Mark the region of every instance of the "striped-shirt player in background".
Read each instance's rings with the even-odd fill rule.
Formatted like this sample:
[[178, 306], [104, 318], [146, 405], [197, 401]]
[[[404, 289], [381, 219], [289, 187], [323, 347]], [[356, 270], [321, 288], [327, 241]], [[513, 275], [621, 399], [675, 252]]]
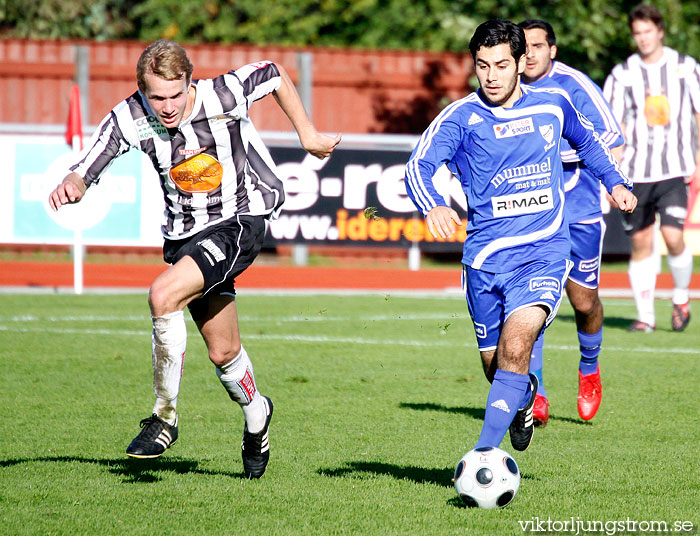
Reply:
[[[599, 181], [564, 140], [561, 147], [566, 197], [565, 210], [569, 224], [571, 247], [570, 258], [573, 264], [565, 290], [574, 310], [580, 350], [578, 395], [577, 400], [578, 412], [582, 419], [589, 420], [595, 416], [602, 400], [602, 388], [598, 363], [603, 337], [603, 307], [598, 294], [601, 255], [605, 228], [601, 207], [601, 190]], [[610, 149], [623, 143], [621, 130], [602, 94], [601, 89], [585, 74], [555, 59], [557, 52], [555, 33], [550, 24], [543, 20], [524, 20], [518, 25], [524, 30], [528, 47], [525, 70], [522, 76], [523, 82], [534, 87], [561, 87], [567, 92], [573, 104], [593, 125], [602, 142]], [[542, 377], [543, 355], [543, 339], [541, 336], [534, 344], [530, 369], [540, 379], [533, 414], [536, 424], [545, 426], [549, 417], [548, 401]]]
[[431, 234], [444, 239], [452, 235], [462, 220], [433, 186], [433, 175], [443, 163], [460, 181], [468, 202], [467, 233], [462, 259], [467, 301], [486, 377], [491, 382], [482, 430], [475, 448], [498, 447], [508, 429], [513, 449], [526, 450], [535, 431], [532, 415], [538, 379], [528, 372], [532, 347], [539, 334], [555, 317], [571, 265], [568, 227], [564, 214], [564, 183], [559, 144], [564, 136], [605, 186], [622, 210], [633, 211], [636, 199], [606, 146], [599, 140], [589, 122], [577, 112], [563, 90], [554, 88], [529, 88], [519, 84], [526, 60], [526, 42], [523, 30], [510, 21], [491, 20], [478, 27], [469, 45], [481, 89], [446, 107], [422, 135], [407, 165], [405, 181], [409, 196], [424, 215]]
[[185, 305], [205, 341], [217, 375], [232, 400], [241, 406], [245, 419], [242, 446], [243, 470], [248, 478], [261, 478], [269, 460], [268, 429], [273, 410], [272, 401], [259, 393], [250, 359], [240, 341], [233, 280], [251, 264], [262, 247], [267, 219], [279, 210], [284, 200], [284, 190], [272, 160], [247, 113], [254, 101], [272, 94], [297, 131], [302, 147], [318, 158], [327, 158], [341, 140], [318, 133], [307, 115], [292, 82], [281, 65], [266, 61], [247, 65], [213, 79], [192, 80], [193, 66], [181, 45], [162, 39], [145, 48], [137, 64], [138, 91], [115, 106], [102, 122], [63, 182], [50, 194], [49, 202], [54, 211], [68, 203], [80, 202], [88, 187], [96, 183], [115, 158], [135, 147], [148, 156], [159, 175], [165, 203], [162, 231], [165, 239], [163, 249], [165, 261], [172, 265], [152, 283], [148, 297], [153, 322], [152, 355], [156, 401], [151, 416], [141, 421], [141, 431], [127, 448], [127, 455], [136, 458], [158, 458], [178, 437], [178, 416], [176, 408], [186, 345]]
[[628, 329], [639, 332], [652, 332], [655, 328], [654, 294], [659, 260], [654, 248], [655, 218], [659, 215], [660, 231], [668, 251], [667, 261], [674, 281], [671, 324], [674, 331], [683, 331], [690, 321], [689, 289], [693, 265], [692, 253], [685, 243], [683, 229], [687, 217], [688, 185], [700, 186], [700, 150], [698, 132], [700, 125], [700, 68], [695, 60], [663, 45], [664, 21], [657, 8], [647, 5], [639, 5], [628, 16], [629, 25], [638, 51], [613, 69], [604, 86], [604, 93], [623, 129], [626, 145], [615, 155], [620, 157], [622, 168], [633, 181], [640, 205], [633, 215], [623, 215], [623, 225], [631, 240], [631, 255], [629, 265], [629, 277], [637, 309], [637, 318]]

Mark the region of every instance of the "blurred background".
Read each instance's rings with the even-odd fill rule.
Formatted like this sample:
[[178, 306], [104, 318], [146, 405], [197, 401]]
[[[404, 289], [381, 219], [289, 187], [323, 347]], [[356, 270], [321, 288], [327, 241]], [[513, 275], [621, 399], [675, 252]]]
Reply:
[[[487, 19], [544, 18], [554, 26], [559, 50], [557, 58], [583, 71], [601, 86], [610, 69], [634, 51], [626, 15], [638, 2], [499, 0], [324, 0], [111, 0], [5, 0], [0, 6], [0, 154], [11, 176], [4, 178], [13, 205], [0, 216], [0, 258], [7, 260], [20, 256], [67, 257], [77, 247], [91, 255], [134, 255], [160, 262], [160, 216], [152, 204], [163, 203], [157, 180], [148, 162], [133, 151], [117, 161], [97, 187], [89, 190], [92, 201], [63, 214], [51, 214], [44, 199], [60, 179], [70, 161], [76, 123], [85, 139], [115, 104], [136, 90], [135, 63], [146, 44], [163, 36], [184, 44], [195, 66], [194, 78], [212, 77], [247, 63], [267, 59], [282, 63], [291, 75], [316, 126], [325, 133], [343, 132], [344, 142], [327, 162], [306, 158], [286, 118], [270, 98], [254, 104], [250, 114], [267, 143], [289, 188], [284, 213], [271, 227], [261, 262], [300, 264], [368, 263], [396, 267], [453, 267], [459, 263], [464, 233], [447, 242], [433, 240], [402, 188], [403, 168], [419, 135], [443, 107], [477, 88], [467, 44], [476, 26]], [[700, 60], [700, 2], [654, 2], [666, 18], [666, 44]], [[615, 212], [604, 206], [608, 228], [604, 249], [606, 261], [624, 261], [630, 249]], [[440, 177], [441, 190], [456, 210], [465, 216], [466, 204], [457, 181], [448, 176]], [[695, 255], [700, 255], [700, 208], [691, 206], [688, 241]], [[71, 90], [76, 85], [80, 95], [71, 108]]]

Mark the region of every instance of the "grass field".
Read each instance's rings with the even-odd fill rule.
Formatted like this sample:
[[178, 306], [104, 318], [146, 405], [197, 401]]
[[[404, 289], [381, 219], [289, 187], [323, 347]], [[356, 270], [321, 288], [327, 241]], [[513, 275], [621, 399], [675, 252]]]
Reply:
[[[194, 324], [188, 320], [189, 343], [180, 399], [180, 439], [162, 458], [148, 462], [126, 459], [124, 450], [153, 405], [149, 321], [145, 295], [0, 295], [0, 532], [7, 535], [248, 534], [481, 534], [522, 534], [521, 522], [555, 522], [607, 522], [607, 534], [623, 531], [611, 522], [666, 522], [669, 531], [694, 532], [700, 524], [700, 405], [697, 389], [700, 372], [700, 331], [697, 319], [684, 334], [670, 332], [670, 304], [657, 301], [658, 329], [655, 334], [628, 334], [624, 329], [635, 312], [632, 301], [606, 300], [605, 346], [602, 361], [604, 396], [600, 412], [591, 423], [579, 420], [576, 408], [578, 344], [571, 310], [566, 302], [546, 336], [545, 379], [551, 404], [550, 425], [536, 431], [532, 447], [525, 453], [512, 452], [507, 435], [501, 447], [515, 455], [523, 475], [519, 495], [506, 509], [489, 511], [462, 508], [450, 480], [458, 459], [474, 445], [481, 428], [488, 385], [482, 373], [464, 300], [389, 296], [279, 296], [242, 294], [238, 300], [243, 340], [254, 362], [259, 388], [276, 403], [271, 430], [271, 460], [263, 480], [243, 480], [240, 454], [242, 415], [219, 384]], [[638, 534], [653, 526], [641, 525]]]

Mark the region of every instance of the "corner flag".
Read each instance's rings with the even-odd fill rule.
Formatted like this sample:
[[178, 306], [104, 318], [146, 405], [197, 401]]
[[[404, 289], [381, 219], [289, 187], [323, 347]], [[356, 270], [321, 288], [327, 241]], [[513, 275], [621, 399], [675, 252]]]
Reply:
[[74, 84], [71, 89], [67, 127], [65, 138], [67, 144], [71, 146], [75, 150], [82, 150], [83, 145], [82, 142], [83, 135], [82, 128], [82, 122], [80, 100], [80, 90], [78, 85]]

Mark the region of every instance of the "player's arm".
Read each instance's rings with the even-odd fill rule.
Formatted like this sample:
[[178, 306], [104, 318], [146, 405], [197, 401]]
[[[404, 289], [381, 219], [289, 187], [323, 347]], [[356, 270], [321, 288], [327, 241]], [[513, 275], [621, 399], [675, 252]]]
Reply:
[[328, 157], [340, 142], [342, 137], [340, 133], [333, 137], [328, 136], [318, 132], [308, 116], [294, 85], [285, 69], [279, 64], [275, 64], [280, 74], [281, 82], [280, 87], [272, 93], [280, 107], [291, 121], [299, 137], [300, 142], [306, 151], [315, 156], [322, 159]]
[[101, 176], [111, 165], [116, 158], [129, 150], [132, 146], [124, 135], [117, 122], [115, 110], [125, 109], [128, 105], [123, 101], [108, 114], [101, 122], [86, 145], [86, 149], [80, 154], [81, 160], [69, 168], [70, 172], [56, 188], [49, 194], [49, 205], [55, 211], [63, 205], [79, 202], [90, 185], [98, 183]]
[[[695, 188], [700, 188], [700, 136], [698, 136], [698, 145], [696, 148], [696, 166], [694, 172], [687, 178], [687, 182], [690, 186], [695, 185]], [[697, 132], [700, 132], [700, 113], [696, 113], [695, 117], [697, 128]]]
[[567, 98], [561, 97], [561, 107], [564, 114], [563, 135], [576, 150], [583, 161], [603, 183], [620, 210], [631, 213], [637, 205], [637, 198], [631, 193], [632, 182], [620, 169], [615, 159], [606, 145], [595, 132], [591, 123], [577, 111]]
[[453, 235], [457, 227], [463, 224], [456, 211], [449, 207], [446, 201], [436, 190], [433, 182], [433, 178], [438, 168], [452, 159], [461, 141], [462, 131], [457, 121], [447, 120], [442, 116], [447, 112], [444, 110], [431, 124], [421, 137], [406, 166], [404, 181], [407, 193], [420, 212], [425, 216], [429, 231], [433, 236], [445, 239]]
[[63, 205], [80, 202], [87, 188], [86, 184], [81, 176], [74, 172], [70, 172], [63, 180], [49, 195], [49, 204], [52, 210], [56, 211]]

